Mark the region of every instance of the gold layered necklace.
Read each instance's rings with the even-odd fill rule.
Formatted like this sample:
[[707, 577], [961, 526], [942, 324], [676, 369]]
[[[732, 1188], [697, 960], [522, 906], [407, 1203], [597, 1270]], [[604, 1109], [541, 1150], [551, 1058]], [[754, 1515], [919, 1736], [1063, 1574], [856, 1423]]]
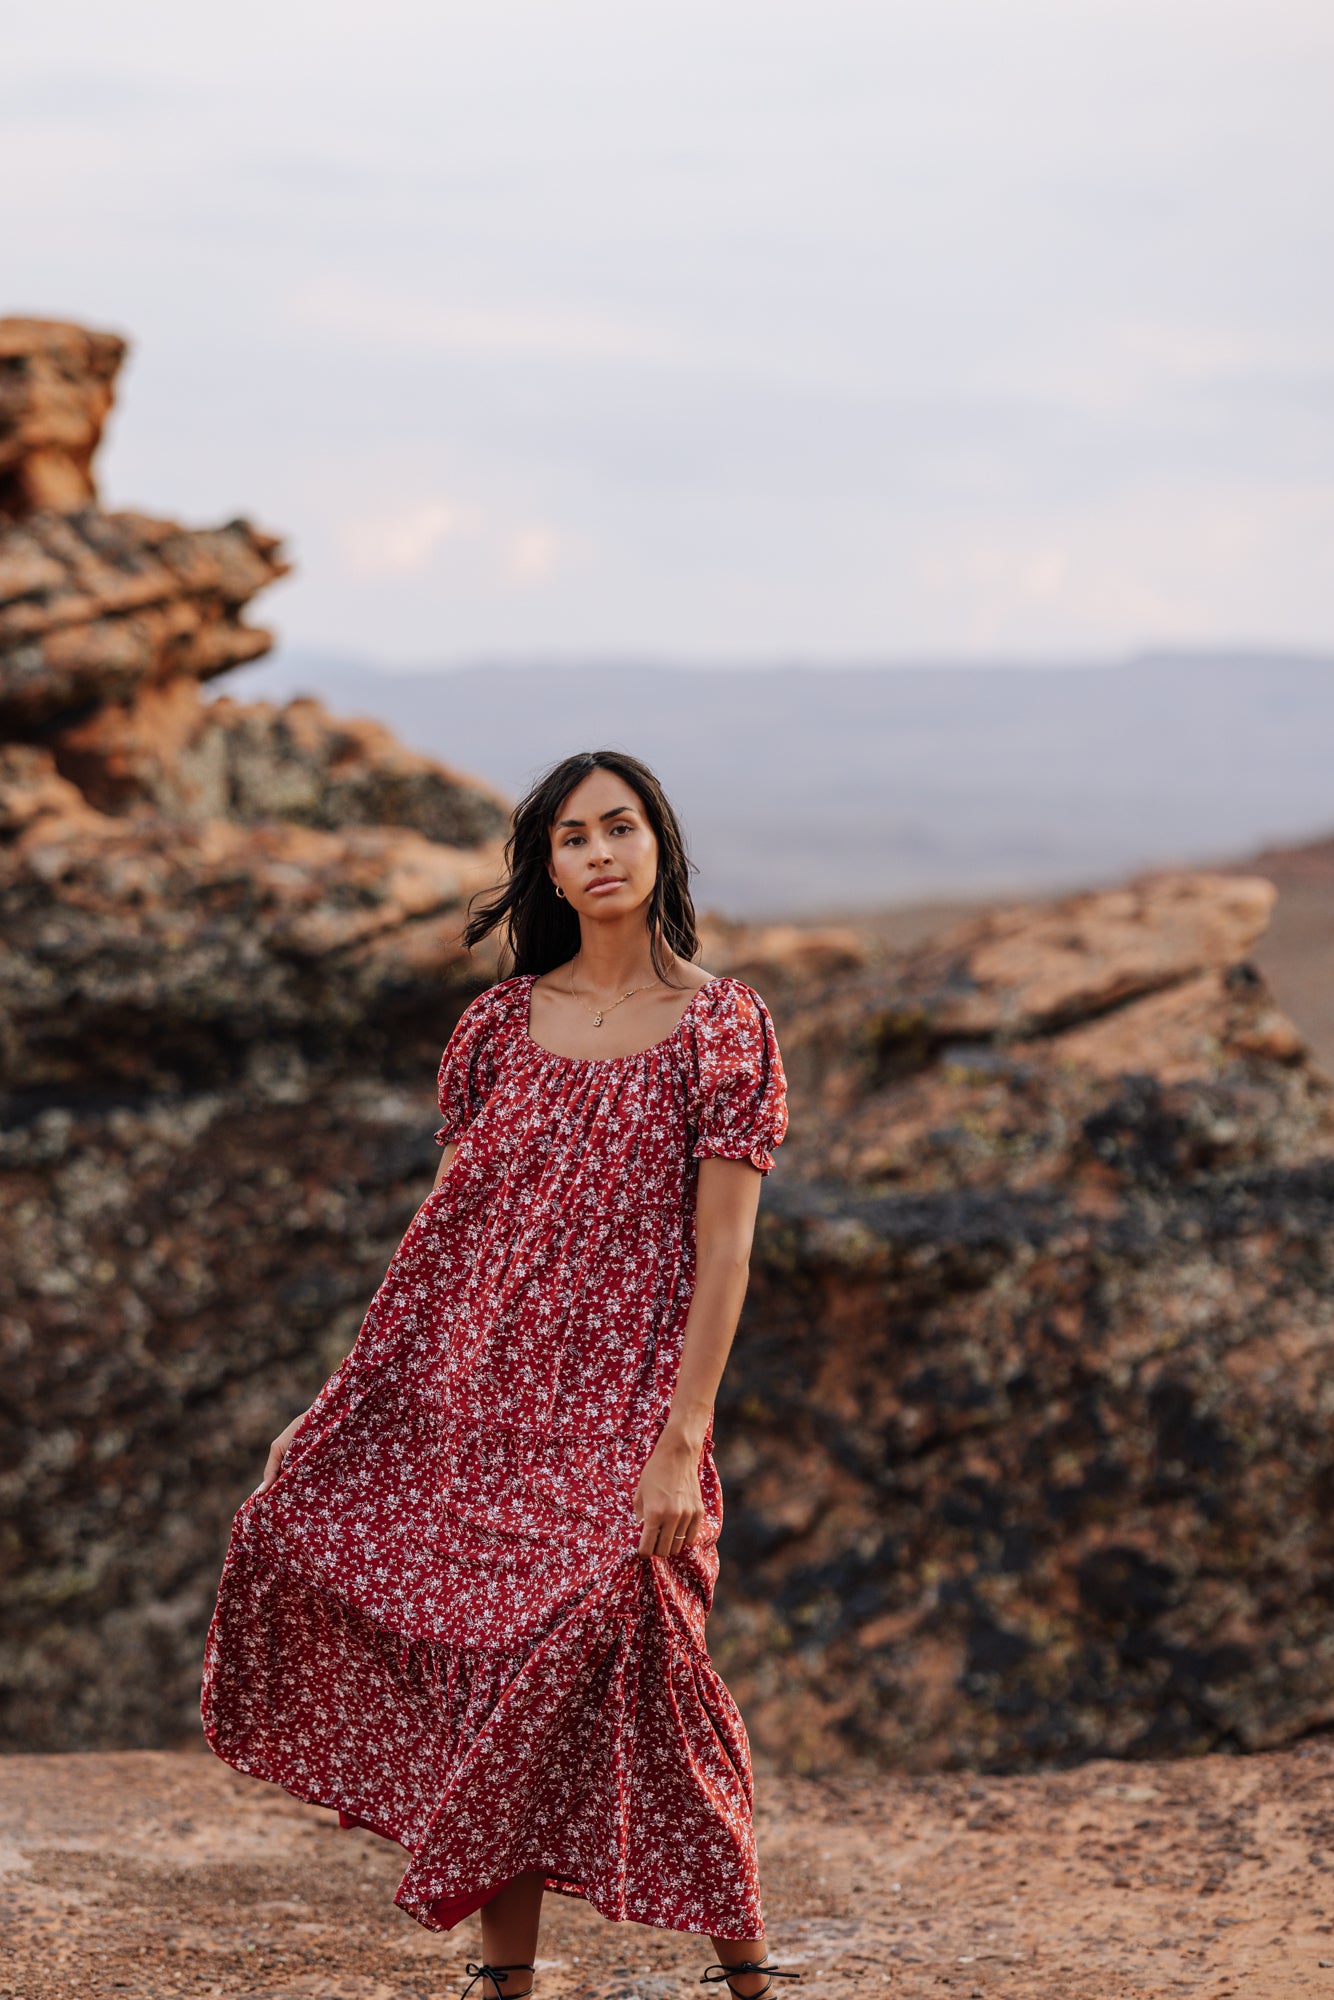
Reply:
[[644, 985], [629, 989], [613, 1001], [597, 1008], [596, 1012], [588, 1007], [574, 987], [572, 962], [568, 991], [591, 1017], [595, 1028], [600, 1028], [606, 1015], [636, 993], [661, 984], [661, 980], [656, 979]]

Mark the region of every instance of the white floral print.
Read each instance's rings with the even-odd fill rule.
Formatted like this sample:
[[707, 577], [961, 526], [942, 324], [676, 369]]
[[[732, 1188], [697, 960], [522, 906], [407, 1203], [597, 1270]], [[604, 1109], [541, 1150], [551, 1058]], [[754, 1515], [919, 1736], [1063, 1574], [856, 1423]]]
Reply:
[[531, 974], [492, 986], [465, 1010], [439, 1066], [440, 1143], [459, 1142], [449, 1169], [409, 1226], [349, 1355], [302, 1420], [273, 1486], [243, 1502], [234, 1522], [205, 1653], [202, 1710], [207, 1740], [226, 1761], [399, 1842], [412, 1856], [394, 1900], [428, 1928], [451, 1929], [520, 1870], [543, 1869], [551, 1890], [585, 1897], [606, 1916], [729, 1938], [764, 1934], [752, 1824], [753, 1778], [744, 1722], [705, 1649], [723, 1507], [709, 1429], [698, 1466], [707, 1521], [698, 1544], [671, 1558], [639, 1558], [634, 1488], [670, 1407], [693, 1284], [695, 1162], [713, 1156], [749, 1160], [765, 1174], [787, 1126], [785, 1083], [774, 1029], [762, 999], [740, 980], [715, 977], [695, 994], [670, 1037], [638, 1055], [571, 1059], [540, 1048], [527, 1029]]

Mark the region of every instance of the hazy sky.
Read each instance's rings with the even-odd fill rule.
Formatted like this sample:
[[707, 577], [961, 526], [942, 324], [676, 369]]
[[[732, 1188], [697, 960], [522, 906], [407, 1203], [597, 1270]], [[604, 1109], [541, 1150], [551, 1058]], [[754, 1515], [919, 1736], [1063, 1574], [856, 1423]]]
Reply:
[[207, 521], [243, 512], [289, 534], [300, 575], [270, 600], [285, 639], [404, 663], [482, 655], [644, 652], [700, 658], [1104, 655], [1151, 642], [1329, 644], [1334, 625], [1334, 9], [1327, 0], [852, 0], [375, 0], [230, 0], [225, 8], [54, 0], [6, 16], [0, 160], [5, 307], [116, 326], [136, 342], [103, 472], [107, 498]]

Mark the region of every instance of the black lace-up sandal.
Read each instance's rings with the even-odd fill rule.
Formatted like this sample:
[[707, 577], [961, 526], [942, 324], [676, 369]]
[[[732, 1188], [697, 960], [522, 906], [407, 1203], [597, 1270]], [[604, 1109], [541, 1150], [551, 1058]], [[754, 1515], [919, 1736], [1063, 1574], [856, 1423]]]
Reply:
[[773, 1990], [773, 1980], [782, 1978], [801, 1979], [802, 1975], [799, 1971], [778, 1968], [770, 1963], [766, 1955], [766, 1961], [739, 1961], [728, 1965], [718, 1964], [708, 1967], [702, 1975], [699, 1983], [718, 1983], [727, 1979], [733, 2000], [743, 2000], [730, 1985], [731, 1976], [742, 1973], [764, 1973], [769, 1976], [766, 1984], [755, 1996], [748, 1996], [746, 2000], [768, 2000]]
[[481, 2000], [516, 2000], [527, 2000], [534, 1990], [533, 1983], [521, 1992], [510, 1993], [505, 1988], [504, 1984], [511, 1970], [535, 1970], [534, 1965], [528, 1963], [505, 1966], [493, 1966], [485, 1962], [478, 1964], [467, 1962], [464, 1970], [472, 1977], [462, 1991], [459, 2000], [466, 2000], [479, 1979], [491, 1979], [496, 1993], [489, 1993], [484, 1984]]

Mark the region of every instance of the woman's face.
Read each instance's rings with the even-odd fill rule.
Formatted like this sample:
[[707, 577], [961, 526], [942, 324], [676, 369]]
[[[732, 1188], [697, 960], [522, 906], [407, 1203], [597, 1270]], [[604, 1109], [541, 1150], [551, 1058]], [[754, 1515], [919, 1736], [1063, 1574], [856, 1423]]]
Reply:
[[608, 770], [596, 769], [580, 782], [563, 802], [551, 830], [549, 872], [554, 883], [563, 890], [577, 916], [595, 921], [623, 917], [647, 904], [656, 883], [659, 847], [638, 794], [622, 779]]

